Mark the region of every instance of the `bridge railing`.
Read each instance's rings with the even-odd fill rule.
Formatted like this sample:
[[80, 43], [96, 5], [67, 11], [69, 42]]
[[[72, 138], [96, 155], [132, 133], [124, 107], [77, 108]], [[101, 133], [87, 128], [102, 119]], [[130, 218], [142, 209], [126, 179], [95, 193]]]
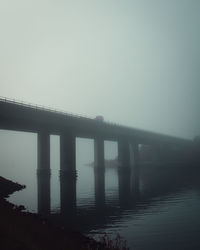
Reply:
[[[53, 113], [57, 113], [65, 116], [77, 118], [89, 120], [94, 121], [99, 123], [101, 121], [99, 121], [94, 118], [93, 118], [86, 116], [81, 115], [72, 113], [71, 112], [67, 112], [63, 110], [53, 108], [49, 106], [39, 105], [27, 102], [22, 101], [17, 99], [8, 98], [6, 97], [0, 96], [0, 101], [2, 102], [9, 103], [25, 107], [27, 107], [38, 110], [44, 111], [48, 111]], [[113, 122], [107, 121], [102, 122], [114, 126], [127, 127]]]
[[[27, 107], [38, 110], [44, 111], [48, 111], [53, 113], [57, 113], [65, 116], [68, 117], [76, 118], [85, 120], [97, 123], [101, 123], [101, 121], [97, 120], [97, 119], [86, 116], [76, 114], [69, 112], [67, 112], [63, 110], [55, 109], [51, 107], [42, 105], [38, 105], [31, 103], [25, 102], [20, 100], [14, 99], [9, 98], [0, 96], [0, 102], [10, 103], [22, 106]], [[110, 126], [114, 126], [120, 128], [121, 128], [138, 131], [139, 132], [147, 132], [146, 130], [139, 129], [113, 122], [109, 121], [105, 121], [101, 124], [106, 124]], [[148, 134], [160, 135], [170, 137], [175, 139], [177, 137], [166, 135], [165, 135], [149, 131], [148, 132]], [[188, 140], [186, 139], [181, 139], [186, 141]], [[182, 138], [178, 138], [176, 139], [180, 139]]]
[[70, 116], [78, 118], [92, 119], [91, 117], [85, 116], [80, 115], [69, 112], [63, 111], [65, 110], [57, 109], [53, 108], [49, 106], [39, 105], [27, 102], [25, 102], [20, 100], [4, 97], [0, 96], [0, 100], [1, 102], [10, 103], [25, 107], [34, 108], [32, 109], [47, 111], [57, 113], [68, 116]]

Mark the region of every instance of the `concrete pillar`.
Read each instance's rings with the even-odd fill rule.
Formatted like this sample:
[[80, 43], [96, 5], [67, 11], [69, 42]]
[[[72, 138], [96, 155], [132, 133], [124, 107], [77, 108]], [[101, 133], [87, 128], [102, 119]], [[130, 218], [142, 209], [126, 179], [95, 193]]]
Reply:
[[50, 173], [50, 137], [49, 133], [44, 131], [40, 131], [38, 134], [38, 168], [38, 172], [43, 172]]
[[122, 139], [118, 141], [118, 157], [119, 169], [123, 168], [123, 171], [128, 170], [130, 170], [130, 165], [131, 161], [130, 156], [130, 148], [129, 143], [126, 139]]
[[104, 207], [105, 203], [105, 170], [104, 151], [104, 140], [100, 137], [96, 137], [94, 140], [94, 172], [95, 190], [95, 202], [97, 211], [99, 211], [101, 212]]
[[46, 216], [46, 215], [50, 214], [50, 172], [49, 174], [42, 172], [38, 172], [37, 178], [38, 194], [38, 213], [43, 215]]
[[103, 171], [105, 167], [104, 156], [104, 140], [100, 137], [98, 137], [94, 139], [94, 167], [97, 169], [101, 168], [102, 170]]
[[60, 174], [69, 176], [68, 175], [76, 177], [76, 139], [74, 134], [70, 132], [67, 132], [60, 135]]
[[134, 194], [140, 193], [139, 192], [139, 181], [140, 177], [139, 170], [139, 144], [135, 143], [131, 143], [132, 150], [133, 154], [133, 164], [131, 170], [131, 189]]
[[131, 146], [132, 146], [133, 156], [133, 165], [137, 165], [139, 162], [139, 144], [135, 143], [132, 143]]

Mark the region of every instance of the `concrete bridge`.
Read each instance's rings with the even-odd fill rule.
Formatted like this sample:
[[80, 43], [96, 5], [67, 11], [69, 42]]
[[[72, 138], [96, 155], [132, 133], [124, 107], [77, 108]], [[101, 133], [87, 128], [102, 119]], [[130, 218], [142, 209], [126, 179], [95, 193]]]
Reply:
[[75, 115], [50, 109], [11, 100], [4, 98], [0, 98], [0, 129], [13, 130], [38, 133], [38, 173], [43, 173], [50, 174], [50, 136], [51, 134], [60, 136], [60, 171], [61, 175], [75, 177], [76, 175], [76, 149], [75, 145], [76, 141], [76, 137], [89, 138], [94, 138], [94, 149], [95, 169], [98, 174], [103, 173], [105, 168], [104, 161], [104, 140], [116, 141], [118, 144], [118, 154], [119, 170], [122, 172], [130, 172], [131, 166], [136, 177], [138, 176], [139, 145], [150, 145], [152, 149], [153, 155], [152, 159], [156, 162], [159, 158], [167, 160], [174, 154], [181, 155], [190, 148], [193, 143], [189, 140], [174, 137], [137, 129], [112, 123]]

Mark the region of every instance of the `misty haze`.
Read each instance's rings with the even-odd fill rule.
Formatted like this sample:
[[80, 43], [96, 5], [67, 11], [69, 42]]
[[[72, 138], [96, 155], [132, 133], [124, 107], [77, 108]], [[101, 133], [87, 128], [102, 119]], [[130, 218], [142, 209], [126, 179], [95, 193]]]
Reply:
[[0, 0], [0, 27], [1, 31], [0, 48], [0, 188], [0, 210], [1, 214], [0, 239], [0, 249], [90, 249], [177, 250], [181, 249], [194, 250], [200, 249], [200, 187], [199, 183], [200, 147], [200, 58], [200, 0], [119, 0], [87, 1]]

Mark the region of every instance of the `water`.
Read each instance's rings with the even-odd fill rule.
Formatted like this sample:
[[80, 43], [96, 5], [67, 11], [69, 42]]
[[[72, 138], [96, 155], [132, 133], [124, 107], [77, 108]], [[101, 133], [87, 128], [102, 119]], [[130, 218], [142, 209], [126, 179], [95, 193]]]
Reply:
[[[49, 218], [55, 223], [68, 227], [77, 228], [97, 239], [102, 232], [107, 232], [112, 238], [118, 233], [127, 241], [127, 245], [132, 249], [139, 250], [153, 250], [168, 249], [166, 250], [200, 249], [200, 219], [199, 215], [200, 207], [200, 196], [199, 173], [191, 167], [190, 171], [182, 165], [165, 165], [155, 166], [148, 164], [141, 165], [140, 192], [133, 188], [129, 179], [127, 176], [118, 176], [116, 169], [106, 169], [105, 176], [105, 191], [103, 187], [103, 182], [101, 177], [95, 177], [93, 168], [84, 164], [93, 161], [93, 141], [77, 139], [77, 164], [78, 178], [76, 183], [64, 180], [60, 180], [58, 173], [59, 171], [59, 139], [56, 135], [51, 137], [51, 180], [37, 179], [36, 171], [37, 165], [37, 138], [35, 134], [3, 131], [0, 131], [0, 137], [1, 141], [0, 150], [0, 175], [26, 185], [27, 188], [10, 196], [9, 201], [17, 204], [21, 204], [25, 206], [27, 210], [34, 212], [48, 212], [48, 199], [40, 199], [45, 189], [45, 183], [47, 183], [47, 194], [48, 192], [48, 181], [51, 183], [50, 194], [50, 213]], [[115, 158], [116, 154], [116, 145], [107, 143], [105, 148], [107, 159]], [[38, 192], [39, 183], [44, 187]]]

